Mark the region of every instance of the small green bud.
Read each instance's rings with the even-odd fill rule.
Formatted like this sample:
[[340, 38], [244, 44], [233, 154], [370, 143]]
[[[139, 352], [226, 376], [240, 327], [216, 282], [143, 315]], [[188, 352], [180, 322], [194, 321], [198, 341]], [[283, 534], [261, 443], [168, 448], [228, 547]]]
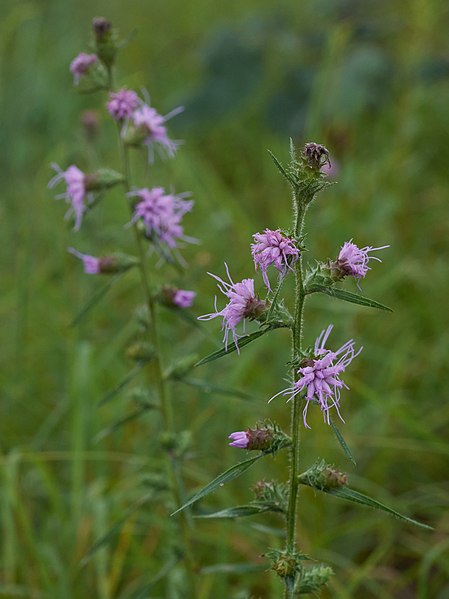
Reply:
[[294, 595], [313, 593], [315, 593], [321, 589], [325, 585], [326, 585], [333, 573], [333, 569], [327, 566], [321, 565], [308, 569], [304, 569], [295, 584], [294, 589]]
[[99, 169], [93, 173], [85, 174], [84, 183], [86, 191], [101, 191], [107, 189], [124, 182], [124, 178], [122, 174], [110, 169], [103, 168], [105, 169]]
[[140, 362], [146, 362], [150, 361], [154, 358], [155, 354], [154, 349], [152, 345], [146, 342], [139, 341], [129, 346], [126, 350], [127, 357], [135, 361]]
[[114, 64], [116, 55], [118, 50], [117, 37], [116, 31], [112, 29], [112, 25], [110, 21], [103, 17], [95, 17], [92, 22], [93, 31], [95, 40], [96, 54], [104, 65], [109, 68]]
[[341, 487], [347, 485], [348, 479], [347, 474], [339, 471], [329, 464], [326, 464], [324, 460], [318, 460], [313, 466], [299, 476], [298, 479], [300, 483], [320, 490], [324, 490], [332, 488]]

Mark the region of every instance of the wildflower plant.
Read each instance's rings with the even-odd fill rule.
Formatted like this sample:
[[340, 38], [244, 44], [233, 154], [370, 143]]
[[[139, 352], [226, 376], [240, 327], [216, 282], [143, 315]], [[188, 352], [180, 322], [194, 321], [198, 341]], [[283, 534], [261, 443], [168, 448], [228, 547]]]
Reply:
[[[82, 93], [97, 92], [101, 95], [101, 104], [112, 128], [117, 134], [118, 149], [117, 156], [118, 170], [105, 168], [90, 172], [81, 165], [70, 164], [65, 169], [53, 164], [56, 174], [49, 184], [50, 188], [60, 187], [61, 191], [56, 197], [65, 200], [69, 206], [66, 218], [73, 220], [75, 233], [82, 228], [85, 220], [111, 187], [121, 187], [121, 199], [128, 207], [129, 219], [117, 224], [124, 237], [133, 232], [136, 256], [131, 256], [120, 251], [104, 254], [100, 249], [99, 256], [81, 252], [78, 245], [67, 250], [80, 261], [85, 273], [91, 275], [114, 275], [114, 280], [131, 269], [139, 269], [143, 305], [136, 310], [137, 332], [125, 354], [137, 367], [111, 392], [99, 404], [105, 404], [138, 374], [141, 379], [146, 371], [146, 381], [143, 386], [137, 386], [129, 393], [139, 407], [132, 415], [133, 419], [152, 410], [155, 414], [155, 425], [160, 433], [155, 450], [165, 463], [165, 472], [147, 473], [145, 485], [150, 479], [159, 483], [150, 485], [158, 502], [165, 506], [166, 517], [163, 521], [167, 537], [164, 543], [168, 556], [162, 579], [174, 576], [183, 589], [183, 596], [196, 597], [196, 574], [191, 537], [192, 521], [189, 513], [175, 520], [167, 517], [174, 507], [185, 501], [182, 465], [191, 447], [190, 432], [178, 430], [169, 389], [171, 380], [182, 380], [185, 373], [193, 366], [194, 360], [187, 360], [185, 364], [164, 366], [159, 317], [160, 305], [188, 321], [185, 311], [193, 306], [196, 292], [180, 287], [175, 279], [182, 277], [185, 264], [180, 251], [185, 244], [197, 241], [184, 233], [184, 217], [192, 210], [194, 202], [188, 198], [190, 194], [167, 191], [154, 181], [152, 186], [144, 186], [130, 176], [130, 149], [134, 148], [151, 162], [159, 149], [164, 158], [173, 158], [180, 144], [169, 137], [166, 122], [182, 110], [178, 108], [164, 118], [137, 91], [124, 87], [116, 89], [116, 60], [122, 43], [107, 18], [98, 17], [93, 20], [93, 52], [80, 54], [69, 64], [74, 84]], [[104, 294], [101, 290], [75, 320], [79, 321]], [[111, 428], [115, 429], [130, 419], [124, 418]], [[93, 547], [101, 547], [101, 539]], [[154, 571], [148, 578], [156, 576]]]
[[[343, 286], [346, 276], [355, 279], [357, 286], [370, 270], [369, 261], [381, 259], [369, 254], [385, 249], [389, 246], [359, 248], [352, 239], [344, 243], [334, 260], [320, 261], [309, 258], [304, 229], [306, 213], [318, 195], [330, 185], [327, 175], [331, 162], [328, 150], [321, 144], [307, 143], [299, 155], [291, 142], [289, 163], [286, 167], [273, 155], [274, 163], [292, 189], [293, 200], [292, 223], [289, 229], [268, 229], [254, 234], [248, 254], [252, 256], [255, 269], [261, 271], [266, 291], [265, 297], [257, 295], [254, 278], [247, 278], [235, 283], [226, 264], [225, 269], [229, 282], [214, 274], [219, 289], [228, 301], [224, 308], [216, 297], [213, 313], [198, 317], [202, 320], [222, 319], [224, 347], [200, 360], [198, 366], [234, 353], [240, 354], [246, 346], [279, 328], [289, 329], [291, 335], [290, 384], [267, 402], [283, 400], [291, 411], [290, 429], [287, 435], [274, 421], [261, 422], [256, 427], [229, 433], [230, 447], [255, 453], [218, 476], [181, 506], [178, 512], [190, 507], [197, 501], [241, 474], [258, 461], [281, 451], [289, 451], [290, 465], [288, 476], [285, 481], [261, 481], [256, 485], [255, 497], [248, 505], [231, 507], [199, 517], [234, 518], [275, 511], [285, 522], [285, 543], [280, 547], [267, 549], [265, 556], [283, 583], [283, 598], [290, 599], [306, 594], [317, 595], [333, 574], [328, 565], [307, 565], [311, 558], [301, 552], [301, 539], [297, 538], [299, 486], [305, 485], [332, 496], [382, 510], [417, 526], [428, 527], [349, 487], [347, 475], [321, 459], [303, 470], [300, 447], [313, 433], [308, 419], [312, 411], [322, 411], [324, 424], [335, 436], [347, 458], [355, 464], [354, 457], [335, 422], [349, 416], [343, 402], [349, 391], [346, 374], [363, 349], [358, 341], [350, 339], [337, 348], [331, 340], [334, 324], [328, 324], [317, 334], [314, 346], [304, 347], [304, 305], [318, 293], [333, 299], [389, 312], [387, 306]], [[284, 294], [286, 277], [294, 278], [294, 294]], [[247, 320], [256, 322], [252, 332], [244, 331]], [[275, 274], [279, 280], [273, 285]]]

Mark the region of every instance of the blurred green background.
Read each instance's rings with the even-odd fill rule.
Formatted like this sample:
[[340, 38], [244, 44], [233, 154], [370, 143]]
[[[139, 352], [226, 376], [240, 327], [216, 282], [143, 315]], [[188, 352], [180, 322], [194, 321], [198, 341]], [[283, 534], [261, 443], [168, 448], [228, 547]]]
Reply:
[[[133, 513], [90, 560], [81, 561], [92, 544], [114, 526], [145, 493], [145, 475], [161, 466], [152, 455], [159, 420], [151, 413], [106, 435], [108, 427], [134, 410], [125, 393], [99, 409], [96, 404], [131, 369], [123, 350], [136, 331], [132, 313], [140, 299], [137, 274], [124, 277], [78, 327], [69, 327], [70, 320], [104, 282], [84, 276], [66, 247], [98, 255], [117, 248], [132, 250], [132, 237], [121, 227], [128, 217], [119, 191], [109, 194], [76, 234], [63, 219], [65, 208], [47, 189], [51, 162], [88, 169], [103, 166], [119, 167], [114, 129], [104, 114], [104, 95], [82, 96], [73, 89], [68, 64], [89, 43], [91, 17], [105, 15], [125, 34], [136, 32], [118, 59], [118, 83], [149, 90], [153, 105], [163, 114], [182, 103], [187, 110], [169, 124], [172, 137], [186, 140], [174, 161], [155, 164], [150, 181], [194, 194], [195, 211], [186, 218], [186, 232], [202, 241], [183, 252], [190, 266], [183, 281], [175, 271], [159, 269], [158, 276], [198, 291], [194, 316], [211, 311], [216, 286], [206, 270], [223, 275], [225, 259], [235, 279], [253, 275], [248, 246], [255, 231], [290, 226], [290, 192], [272, 164], [267, 148], [287, 162], [289, 136], [300, 146], [306, 141], [325, 143], [339, 169], [338, 184], [325, 191], [309, 212], [307, 226], [309, 255], [321, 260], [334, 256], [343, 242], [352, 238], [359, 246], [392, 244], [363, 283], [363, 293], [395, 308], [389, 315], [314, 296], [306, 306], [306, 343], [333, 321], [335, 346], [352, 336], [365, 349], [348, 374], [349, 391], [342, 398], [343, 432], [359, 463], [349, 465], [319, 414], [310, 415], [311, 430], [303, 433], [304, 469], [319, 455], [349, 472], [351, 485], [435, 527], [430, 533], [374, 512], [347, 506], [304, 489], [300, 499], [299, 538], [302, 551], [332, 565], [336, 573], [323, 598], [446, 599], [449, 595], [449, 526], [447, 349], [449, 345], [447, 241], [448, 237], [449, 83], [448, 6], [445, 0], [319, 0], [307, 3], [265, 0], [193, 1], [3, 0], [0, 28], [1, 126], [1, 323], [1, 554], [0, 597], [129, 599], [162, 568], [166, 546], [159, 522], [161, 511], [151, 502]], [[192, 491], [243, 456], [227, 445], [227, 435], [271, 416], [287, 427], [290, 410], [280, 398], [268, 406], [267, 399], [285, 386], [290, 347], [287, 333], [278, 330], [236, 355], [197, 369], [195, 378], [248, 391], [252, 399], [216, 395], [178, 384], [173, 389], [178, 427], [193, 430], [193, 452], [184, 472]], [[196, 522], [196, 549], [203, 572], [200, 597], [264, 598], [280, 596], [280, 584], [266, 571], [242, 574], [213, 570], [215, 564], [263, 563], [261, 553], [280, 542], [274, 533], [278, 520], [263, 517], [233, 522]], [[221, 338], [218, 322], [206, 323], [203, 333], [164, 314], [166, 355], [209, 354]], [[249, 502], [251, 485], [260, 478], [285, 478], [287, 464], [284, 455], [264, 462], [202, 503], [204, 511]], [[98, 109], [101, 121], [95, 144], [87, 138], [79, 117], [86, 109]], [[143, 158], [136, 154], [133, 168], [137, 179], [143, 172]], [[142, 598], [163, 596], [159, 587]]]

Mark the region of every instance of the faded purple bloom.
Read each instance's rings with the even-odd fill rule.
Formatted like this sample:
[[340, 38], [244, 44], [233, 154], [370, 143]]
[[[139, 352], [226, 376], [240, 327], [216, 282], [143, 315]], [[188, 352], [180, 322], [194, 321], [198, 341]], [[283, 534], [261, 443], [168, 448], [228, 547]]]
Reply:
[[165, 246], [170, 249], [178, 247], [178, 240], [193, 242], [193, 238], [185, 237], [181, 223], [183, 216], [192, 209], [193, 201], [184, 200], [185, 194], [176, 195], [172, 194], [166, 194], [163, 188], [157, 187], [152, 189], [144, 188], [129, 193], [129, 196], [137, 196], [140, 200], [135, 206], [133, 220], [130, 222], [135, 223], [141, 218], [145, 226], [147, 236], [160, 245]]
[[142, 131], [144, 135], [143, 141], [151, 151], [155, 144], [161, 146], [165, 151], [168, 157], [173, 157], [179, 144], [168, 137], [167, 131], [164, 123], [171, 118], [183, 110], [181, 106], [165, 116], [160, 115], [155, 109], [144, 103], [141, 107], [134, 111], [131, 118], [133, 124], [136, 129]]
[[254, 261], [256, 269], [260, 267], [264, 282], [268, 289], [271, 290], [270, 284], [267, 273], [268, 267], [272, 265], [285, 277], [287, 270], [299, 259], [299, 250], [296, 248], [294, 240], [283, 235], [279, 229], [275, 230], [265, 229], [264, 233], [257, 233], [253, 235], [255, 243], [251, 244], [251, 251]]
[[222, 331], [224, 329], [224, 344], [227, 351], [229, 333], [231, 333], [238, 352], [238, 336], [236, 329], [238, 324], [248, 318], [256, 318], [262, 314], [266, 308], [266, 302], [258, 299], [254, 292], [254, 279], [244, 279], [240, 282], [234, 283], [231, 278], [227, 264], [225, 263], [226, 272], [231, 283], [227, 283], [217, 276], [211, 273], [207, 273], [219, 282], [218, 287], [223, 294], [230, 300], [226, 306], [219, 312], [217, 308], [217, 300], [215, 297], [215, 312], [198, 317], [199, 320], [210, 320], [217, 317], [223, 317]]
[[334, 159], [333, 158], [332, 165], [330, 162], [326, 162], [320, 169], [322, 173], [326, 175], [329, 179], [336, 179], [340, 171], [340, 168], [338, 162]]
[[345, 276], [352, 276], [358, 280], [365, 277], [370, 268], [368, 265], [369, 260], [373, 259], [381, 262], [381, 260], [374, 256], [368, 256], [369, 252], [376, 251], [390, 247], [388, 245], [375, 248], [367, 245], [365, 248], [359, 249], [351, 240], [343, 245], [336, 261], [331, 263], [331, 269], [335, 272], [339, 274], [341, 278]]
[[232, 442], [228, 445], [235, 447], [243, 449], [247, 449], [249, 441], [249, 436], [247, 432], [245, 431], [239, 431], [231, 434], [228, 438], [232, 440]]
[[314, 350], [314, 356], [310, 359], [305, 361], [297, 371], [300, 376], [299, 380], [295, 381], [292, 387], [284, 390], [273, 397], [280, 395], [289, 396], [289, 401], [306, 389], [306, 403], [303, 413], [304, 427], [309, 428], [306, 419], [308, 407], [311, 401], [318, 402], [323, 413], [325, 422], [330, 423], [329, 411], [332, 407], [336, 408], [339, 418], [343, 420], [339, 412], [340, 390], [344, 387], [348, 389], [347, 385], [341, 380], [340, 376], [355, 357], [359, 355], [363, 348], [355, 352], [354, 342], [352, 339], [347, 342], [335, 352], [329, 350], [324, 347], [334, 325], [330, 325], [327, 329], [322, 331], [315, 343]]
[[133, 91], [124, 88], [115, 93], [110, 93], [109, 97], [109, 101], [107, 104], [107, 109], [109, 113], [115, 120], [120, 121], [131, 118], [133, 113], [138, 108], [140, 101], [138, 95]]
[[80, 252], [73, 248], [68, 248], [69, 252], [78, 258], [82, 260], [85, 274], [100, 274], [101, 270], [100, 269], [100, 259], [89, 255], [84, 254]]
[[70, 70], [73, 75], [74, 79], [74, 84], [77, 85], [81, 79], [89, 70], [93, 64], [97, 62], [98, 58], [95, 54], [87, 54], [82, 52], [75, 57], [72, 61], [70, 65]]
[[173, 295], [173, 304], [180, 308], [188, 308], [192, 306], [194, 299], [196, 295], [196, 292], [187, 290], [177, 289]]
[[71, 208], [66, 215], [67, 218], [73, 212], [75, 216], [75, 230], [79, 230], [83, 215], [86, 209], [86, 200], [91, 201], [93, 196], [86, 191], [86, 177], [84, 173], [74, 165], [69, 166], [66, 171], [62, 171], [58, 165], [52, 163], [52, 167], [57, 171], [57, 175], [51, 179], [48, 185], [49, 189], [53, 187], [61, 181], [65, 182], [67, 186], [66, 192], [55, 197], [58, 199], [64, 199], [71, 204]]

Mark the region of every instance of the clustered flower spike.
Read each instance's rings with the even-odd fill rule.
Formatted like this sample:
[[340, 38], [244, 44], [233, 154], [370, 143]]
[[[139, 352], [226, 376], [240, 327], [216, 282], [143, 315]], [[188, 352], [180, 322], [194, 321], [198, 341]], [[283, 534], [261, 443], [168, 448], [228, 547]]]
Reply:
[[266, 302], [261, 300], [255, 295], [253, 279], [244, 279], [240, 282], [234, 283], [231, 278], [227, 264], [225, 264], [226, 272], [228, 276], [230, 283], [211, 273], [207, 273], [218, 281], [218, 286], [221, 292], [230, 300], [226, 306], [220, 311], [218, 311], [215, 297], [215, 312], [198, 317], [199, 320], [209, 320], [218, 317], [223, 317], [222, 329], [224, 330], [224, 342], [227, 351], [229, 333], [232, 337], [238, 351], [238, 340], [239, 336], [236, 330], [238, 324], [248, 318], [256, 318], [262, 314], [266, 308]]
[[181, 222], [184, 215], [192, 209], [193, 201], [188, 201], [184, 199], [185, 195], [166, 194], [162, 187], [156, 187], [151, 189], [143, 188], [127, 194], [131, 197], [135, 196], [140, 200], [135, 205], [133, 218], [131, 222], [134, 223], [141, 219], [145, 227], [147, 236], [158, 245], [164, 247], [169, 250], [178, 247], [178, 240], [190, 242], [194, 241], [193, 239], [185, 236]]
[[369, 256], [369, 252], [385, 249], [390, 246], [387, 245], [375, 248], [368, 246], [361, 249], [351, 241], [344, 243], [339, 253], [337, 260], [331, 263], [331, 269], [334, 277], [338, 279], [347, 276], [351, 276], [358, 280], [365, 277], [370, 268], [368, 264], [371, 259], [381, 262], [380, 259], [374, 256]]
[[72, 61], [70, 65], [70, 70], [74, 78], [74, 84], [77, 85], [84, 75], [86, 75], [90, 68], [96, 63], [98, 59], [95, 54], [87, 54], [81, 51]]
[[289, 401], [302, 391], [306, 391], [306, 403], [303, 413], [304, 426], [310, 428], [306, 420], [308, 408], [311, 401], [319, 402], [326, 424], [330, 424], [329, 410], [334, 406], [339, 416], [343, 422], [339, 409], [340, 397], [340, 390], [344, 387], [348, 389], [347, 385], [341, 380], [340, 376], [355, 357], [359, 355], [363, 348], [360, 348], [356, 353], [353, 339], [349, 340], [335, 352], [324, 348], [334, 325], [330, 325], [327, 329], [322, 331], [315, 343], [313, 358], [306, 360], [297, 372], [300, 376], [299, 380], [295, 381], [292, 387], [284, 390], [273, 397], [280, 395], [289, 396]]
[[68, 217], [73, 212], [75, 216], [75, 230], [79, 230], [82, 220], [83, 215], [86, 210], [86, 201], [92, 201], [92, 194], [88, 193], [86, 189], [86, 177], [84, 173], [74, 165], [69, 166], [65, 172], [56, 164], [51, 165], [57, 171], [57, 175], [51, 179], [48, 185], [49, 189], [53, 187], [63, 180], [66, 184], [68, 189], [64, 193], [56, 196], [56, 199], [64, 199], [72, 205], [66, 216]]
[[270, 284], [267, 273], [268, 267], [272, 265], [280, 272], [282, 276], [286, 275], [288, 269], [292, 269], [291, 265], [295, 263], [299, 257], [299, 251], [295, 245], [294, 240], [283, 235], [279, 229], [275, 230], [265, 229], [264, 233], [257, 233], [253, 236], [255, 243], [251, 244], [251, 251], [256, 269], [260, 267], [264, 282], [268, 289], [271, 290]]
[[150, 160], [152, 157], [152, 152], [155, 145], [160, 147], [164, 150], [168, 157], [173, 157], [179, 144], [168, 137], [167, 131], [165, 126], [165, 122], [183, 110], [181, 107], [174, 110], [166, 116], [162, 116], [153, 108], [147, 104], [143, 104], [142, 106], [133, 112], [131, 120], [136, 130], [142, 132], [143, 136], [143, 142], [148, 146], [150, 153]]
[[116, 92], [111, 92], [109, 96], [109, 100], [107, 104], [107, 109], [112, 118], [118, 121], [122, 121], [126, 119], [130, 119], [132, 116], [134, 111], [139, 107], [140, 101], [139, 97], [134, 91], [124, 88]]

